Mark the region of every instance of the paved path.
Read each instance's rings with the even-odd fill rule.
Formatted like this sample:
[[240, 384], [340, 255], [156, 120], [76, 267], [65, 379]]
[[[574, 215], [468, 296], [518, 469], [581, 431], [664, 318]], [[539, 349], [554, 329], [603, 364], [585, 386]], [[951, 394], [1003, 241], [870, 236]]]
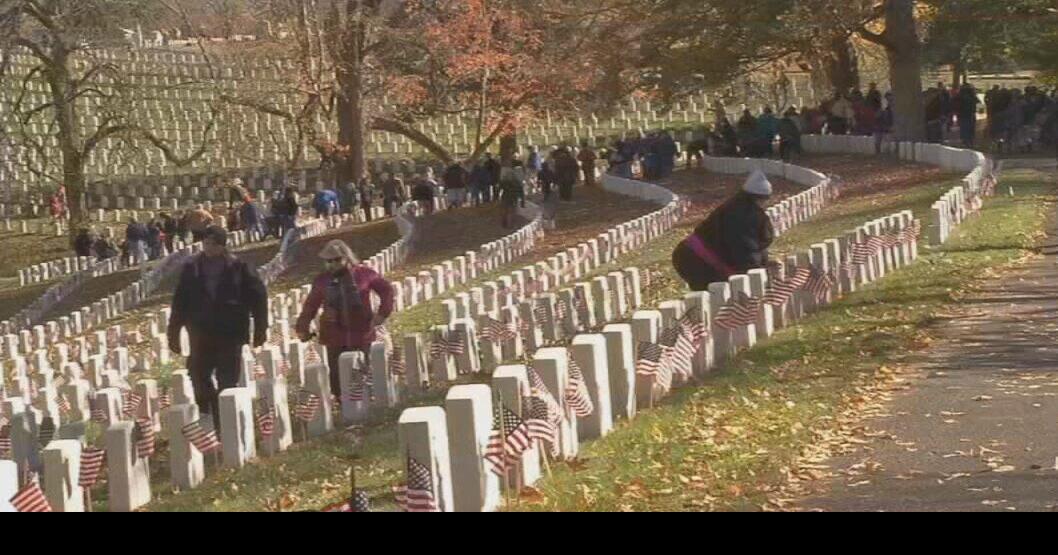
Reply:
[[938, 338], [917, 366], [921, 374], [909, 390], [894, 397], [885, 415], [867, 420], [869, 429], [888, 433], [888, 437], [874, 441], [855, 453], [829, 461], [839, 475], [824, 483], [826, 494], [800, 502], [800, 508], [833, 511], [1058, 511], [1058, 229], [1053, 229], [1045, 241], [1043, 255], [1012, 274], [988, 284], [982, 292], [967, 301], [966, 316], [940, 324]]

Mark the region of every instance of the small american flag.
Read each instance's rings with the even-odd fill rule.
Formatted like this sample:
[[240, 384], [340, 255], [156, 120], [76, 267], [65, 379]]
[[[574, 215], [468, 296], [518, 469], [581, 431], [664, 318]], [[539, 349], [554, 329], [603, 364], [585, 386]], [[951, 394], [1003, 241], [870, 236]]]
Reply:
[[407, 367], [403, 355], [402, 349], [395, 349], [389, 352], [388, 364], [391, 375], [399, 377], [405, 376], [407, 372]]
[[90, 399], [91, 420], [96, 423], [103, 424], [108, 423], [109, 419], [107, 411], [105, 409], [105, 401], [101, 398]]
[[582, 371], [579, 365], [570, 354], [568, 356], [568, 381], [565, 396], [566, 403], [577, 417], [582, 418], [590, 416], [594, 411], [594, 405], [589, 393], [588, 387]]
[[548, 311], [547, 302], [543, 299], [539, 299], [535, 304], [533, 308], [533, 316], [535, 320], [538, 324], [548, 321]]
[[732, 297], [728, 304], [727, 304], [719, 310], [714, 322], [717, 327], [728, 330], [734, 330], [744, 326], [754, 324], [759, 313], [762, 300], [751, 298], [743, 292], [740, 291]]
[[221, 448], [222, 444], [214, 430], [206, 430], [201, 423], [196, 421], [188, 424], [183, 427], [181, 431], [186, 440], [190, 443], [202, 454], [209, 454]]
[[51, 513], [53, 511], [47, 499], [36, 478], [32, 478], [10, 501], [11, 505], [20, 513]]
[[805, 287], [815, 300], [820, 303], [824, 301], [832, 289], [834, 284], [832, 276], [827, 272], [822, 271], [818, 266], [812, 265], [810, 269], [810, 277], [808, 282]]
[[464, 354], [466, 350], [466, 339], [462, 331], [455, 330], [449, 333], [447, 337], [442, 334], [437, 334], [430, 348], [430, 358], [435, 360], [442, 358], [446, 355], [456, 356]]
[[903, 229], [900, 234], [900, 241], [903, 243], [914, 243], [919, 237], [921, 233], [921, 220], [914, 220], [911, 225]]
[[321, 512], [328, 513], [370, 513], [370, 500], [366, 492], [358, 489], [353, 495], [350, 500], [327, 507]]
[[438, 512], [438, 508], [433, 491], [433, 477], [430, 469], [409, 456], [407, 460], [407, 481], [405, 485], [394, 488], [397, 504], [406, 512], [412, 513], [427, 512]]
[[255, 416], [255, 420], [258, 430], [262, 437], [267, 438], [271, 437], [274, 433], [277, 413], [274, 405], [262, 400], [260, 409]]
[[518, 335], [515, 327], [510, 324], [506, 324], [488, 316], [482, 316], [483, 325], [479, 336], [484, 340], [493, 342], [508, 341], [515, 339]]
[[532, 439], [530, 438], [528, 426], [520, 417], [497, 400], [494, 404], [494, 415], [493, 428], [484, 454], [484, 458], [492, 472], [498, 475], [503, 476], [507, 469], [512, 464], [526, 451], [532, 447]]
[[371, 398], [373, 401], [373, 378], [370, 372], [357, 372], [352, 383], [349, 386], [346, 399], [351, 402], [361, 402]]
[[530, 385], [530, 395], [526, 400], [526, 422], [530, 438], [548, 443], [554, 456], [558, 455], [558, 433], [562, 418], [561, 409], [556, 401], [537, 372], [530, 368], [528, 374]]
[[565, 321], [570, 314], [570, 310], [569, 303], [564, 299], [560, 299], [556, 301], [555, 308], [555, 317], [560, 321]]
[[50, 417], [44, 417], [38, 429], [38, 440], [42, 446], [46, 446], [53, 440], [57, 430], [54, 420]]
[[143, 402], [143, 397], [135, 393], [129, 393], [124, 403], [122, 413], [125, 418], [131, 418], [135, 416]]
[[321, 405], [321, 401], [319, 396], [306, 390], [302, 390], [299, 396], [301, 399], [295, 410], [295, 417], [300, 421], [307, 423], [313, 422], [316, 418]]
[[172, 405], [172, 397], [170, 388], [165, 388], [162, 392], [159, 397], [159, 409], [163, 411], [171, 407]]
[[56, 396], [56, 403], [60, 412], [61, 416], [67, 416], [72, 412], [72, 408], [69, 402], [61, 395]]
[[156, 437], [153, 422], [149, 419], [138, 419], [135, 424], [136, 436], [135, 444], [138, 457], [144, 459], [149, 459], [155, 454], [156, 444]]
[[322, 361], [321, 355], [316, 348], [310, 345], [307, 349], [306, 358], [306, 364], [311, 365], [320, 364]]
[[10, 436], [11, 430], [11, 425], [6, 424], [0, 427], [0, 459], [7, 459], [11, 457], [12, 441]]
[[664, 353], [664, 349], [656, 343], [642, 342], [638, 345], [638, 356], [636, 364], [636, 371], [637, 375], [652, 377], [657, 377], [662, 368]]
[[106, 455], [105, 450], [94, 448], [86, 448], [82, 451], [79, 468], [79, 487], [89, 489], [95, 486], [99, 482], [106, 459]]

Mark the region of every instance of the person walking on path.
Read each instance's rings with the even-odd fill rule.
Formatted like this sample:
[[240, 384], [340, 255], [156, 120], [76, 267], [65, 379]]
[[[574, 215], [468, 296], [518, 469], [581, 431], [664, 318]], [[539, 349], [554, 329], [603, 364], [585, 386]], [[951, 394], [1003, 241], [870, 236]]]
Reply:
[[791, 107], [780, 121], [777, 128], [777, 132], [780, 138], [780, 153], [781, 159], [785, 162], [789, 162], [793, 159], [794, 155], [800, 155], [802, 151], [801, 144], [801, 133], [796, 121], [799, 117], [796, 108]]
[[192, 235], [194, 243], [202, 241], [205, 235], [205, 231], [213, 224], [214, 220], [213, 215], [204, 209], [204, 206], [200, 204], [195, 209], [188, 212], [186, 216], [187, 220], [187, 226]]
[[520, 166], [502, 168], [499, 194], [501, 207], [501, 224], [506, 230], [513, 227], [518, 204], [524, 202], [525, 190], [525, 178], [524, 171]]
[[92, 254], [92, 248], [94, 241], [93, 235], [88, 228], [81, 228], [75, 237], [73, 243], [73, 247], [75, 252], [78, 257], [90, 257]]
[[364, 217], [366, 221], [370, 222], [373, 218], [371, 214], [375, 192], [375, 188], [369, 176], [365, 174], [359, 181], [356, 187], [356, 192], [355, 197], [358, 202], [350, 206], [358, 206], [364, 213]]
[[187, 363], [197, 403], [204, 417], [210, 416], [219, 429], [218, 395], [221, 391], [238, 386], [243, 347], [250, 342], [251, 318], [253, 322], [252, 346], [259, 347], [266, 342], [268, 327], [268, 303], [266, 286], [254, 270], [245, 262], [231, 255], [227, 249], [228, 233], [220, 226], [211, 226], [205, 231], [202, 252], [183, 267], [173, 299], [167, 334], [170, 352], [179, 357], [182, 353], [181, 332], [186, 329], [190, 340], [190, 351]]
[[580, 168], [576, 160], [570, 152], [568, 148], [562, 147], [556, 152], [555, 159], [555, 164], [556, 180], [559, 187], [560, 200], [568, 202], [573, 200], [573, 190], [578, 178]]
[[976, 140], [977, 112], [977, 108], [980, 102], [978, 98], [976, 89], [971, 84], [967, 83], [962, 86], [959, 93], [957, 105], [958, 110], [957, 114], [960, 130], [960, 134], [963, 145], [968, 148], [974, 147]]
[[449, 208], [454, 209], [459, 208], [465, 205], [467, 197], [466, 189], [467, 187], [468, 174], [465, 168], [459, 163], [452, 163], [446, 170], [443, 177]]
[[764, 208], [773, 191], [772, 186], [763, 173], [758, 170], [751, 175], [743, 186], [742, 190], [711, 213], [673, 252], [673, 266], [693, 291], [707, 291], [710, 284], [727, 281], [731, 276], [743, 274], [752, 269], [765, 268], [768, 263], [768, 250], [774, 240], [775, 235], [771, 221]]
[[339, 198], [337, 193], [330, 189], [324, 189], [317, 192], [312, 203], [318, 219], [331, 216], [339, 213], [340, 209]]
[[590, 187], [596, 187], [596, 164], [598, 156], [594, 149], [591, 148], [587, 140], [583, 140], [580, 151], [577, 156], [577, 159], [580, 164], [584, 177], [585, 186]]
[[147, 246], [149, 239], [149, 231], [145, 225], [139, 222], [134, 218], [130, 218], [129, 223], [126, 229], [126, 242], [129, 254], [133, 262], [133, 265], [139, 265], [147, 261]]
[[[322, 307], [322, 317], [319, 324], [319, 341], [327, 350], [332, 395], [341, 396], [339, 361], [342, 354], [350, 352], [362, 352], [367, 361], [371, 346], [377, 338], [376, 329], [387, 321], [394, 309], [393, 286], [374, 270], [361, 264], [355, 254], [346, 243], [340, 240], [334, 240], [327, 244], [318, 256], [325, 261], [326, 270], [315, 278], [310, 292], [304, 303], [295, 327], [298, 336], [303, 342], [311, 338], [311, 326]], [[378, 297], [380, 302], [377, 312], [372, 308], [372, 292]]]
[[388, 216], [393, 216], [397, 207], [405, 202], [407, 198], [403, 181], [397, 175], [383, 174], [383, 182], [382, 189], [385, 214]]

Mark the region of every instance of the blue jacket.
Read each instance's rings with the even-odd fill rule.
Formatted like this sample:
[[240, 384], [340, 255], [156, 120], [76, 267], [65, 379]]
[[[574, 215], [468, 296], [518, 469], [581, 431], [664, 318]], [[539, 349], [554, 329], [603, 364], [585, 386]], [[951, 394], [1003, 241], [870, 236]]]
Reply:
[[318, 192], [315, 196], [313, 206], [319, 212], [327, 212], [332, 203], [336, 209], [340, 208], [339, 197], [335, 191], [329, 189], [325, 189]]

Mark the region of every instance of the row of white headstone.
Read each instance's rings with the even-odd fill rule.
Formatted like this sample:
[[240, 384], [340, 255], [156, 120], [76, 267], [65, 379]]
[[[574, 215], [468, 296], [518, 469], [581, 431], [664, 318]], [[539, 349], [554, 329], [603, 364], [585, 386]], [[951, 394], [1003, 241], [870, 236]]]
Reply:
[[[951, 147], [940, 144], [908, 142], [885, 142], [880, 154], [895, 156], [902, 160], [935, 165], [952, 172], [967, 172], [961, 184], [945, 192], [939, 200], [932, 205], [928, 232], [930, 244], [936, 246], [946, 243], [956, 228], [970, 215], [980, 210], [983, 204], [983, 198], [993, 195], [995, 184], [993, 162], [981, 152]], [[826, 135], [809, 135], [801, 139], [806, 152], [829, 153], [850, 153], [868, 155], [876, 155], [876, 144], [873, 137]]]
[[[276, 343], [262, 352], [257, 362], [267, 376], [272, 376], [280, 366], [279, 360], [288, 360], [287, 365], [292, 371], [293, 381], [299, 386], [315, 393], [323, 401], [321, 410], [316, 420], [307, 425], [308, 437], [325, 433], [332, 428], [329, 412], [330, 400], [329, 383], [326, 378], [326, 369], [319, 365], [306, 365], [308, 347], [303, 344], [289, 339], [289, 311], [300, 304], [306, 288], [292, 290], [289, 296], [284, 294], [272, 304]], [[400, 399], [399, 389], [389, 370], [389, 359], [393, 353], [381, 343], [374, 346], [371, 365], [376, 376], [376, 393], [374, 403], [380, 402], [385, 406], [395, 406]], [[510, 260], [524, 253], [525, 239], [535, 237], [536, 228], [539, 224], [539, 219], [535, 217], [529, 225], [508, 237], [483, 247], [483, 259]], [[78, 350], [87, 361], [89, 384], [100, 389], [95, 395], [103, 394], [98, 403], [107, 407], [109, 397], [114, 395], [112, 391], [102, 393], [106, 389], [111, 389], [105, 368], [109, 361], [100, 354], [84, 357], [89, 351], [86, 343], [82, 343]], [[420, 335], [414, 334], [404, 338], [405, 357], [410, 363], [409, 375], [413, 375], [420, 369], [426, 370], [428, 353]], [[364, 418], [371, 402], [354, 403], [342, 395], [341, 406], [342, 417], [354, 421]], [[341, 371], [343, 385], [351, 384], [364, 361], [348, 355], [342, 358]], [[145, 406], [156, 407], [157, 387], [150, 380], [137, 384], [137, 388], [145, 388], [139, 393], [147, 400]], [[161, 324], [154, 321], [154, 342], [158, 357], [167, 356], [167, 347], [164, 335], [160, 333]], [[143, 487], [130, 488], [128, 480], [121, 479], [114, 485], [121, 491], [112, 491], [111, 494], [126, 499], [130, 498], [130, 490], [142, 491]], [[179, 372], [172, 378], [171, 391], [186, 391], [186, 374]], [[256, 376], [253, 363], [244, 364], [243, 385], [253, 386]], [[574, 262], [565, 256], [555, 256], [553, 261], [578, 267], [577, 276], [585, 258], [578, 254]], [[277, 423], [277, 437], [283, 437], [282, 430], [289, 430], [289, 415], [279, 416]], [[127, 368], [132, 364], [127, 360], [128, 352], [126, 347], [119, 347], [114, 351], [124, 355], [118, 363]], [[648, 226], [653, 234], [662, 232], [678, 218], [670, 218], [668, 224]], [[48, 369], [47, 352], [41, 352], [38, 360], [33, 366]], [[249, 454], [239, 459], [245, 461], [253, 456], [246, 441], [241, 441], [242, 447], [235, 451]], [[97, 351], [106, 350], [107, 338], [104, 334], [97, 334]], [[188, 464], [196, 466], [194, 460], [182, 456], [174, 458], [181, 469]], [[177, 476], [201, 476], [202, 472], [190, 471], [178, 472], [175, 465], [173, 469], [174, 480]], [[679, 207], [677, 203], [672, 204], [653, 216], [668, 216]], [[622, 252], [639, 245], [640, 241], [626, 241], [620, 244]], [[495, 288], [490, 291], [496, 295], [492, 299], [492, 305], [500, 306], [502, 296]], [[142, 469], [146, 467], [141, 465], [135, 474], [140, 477], [135, 482], [146, 485]], [[648, 227], [636, 222], [635, 227], [644, 231], [638, 237], [647, 238]], [[24, 380], [20, 378], [15, 380], [14, 389], [19, 392], [27, 389], [21, 385]], [[246, 438], [245, 429], [233, 434], [226, 434], [228, 438]], [[434, 365], [455, 367], [455, 361], [445, 360]], [[554, 270], [555, 276], [567, 275], [571, 272]], [[253, 353], [244, 353], [244, 360], [253, 360]], [[181, 394], [173, 393], [174, 402], [180, 403]], [[472, 323], [469, 329], [471, 337], [476, 341]], [[115, 337], [121, 337], [120, 329], [112, 330]], [[193, 450], [175, 449], [181, 453], [193, 453]], [[425, 381], [411, 380], [420, 387]], [[70, 372], [75, 372], [79, 365], [72, 365]], [[486, 299], [490, 296], [483, 292], [479, 298]], [[180, 406], [173, 409], [183, 411], [190, 410]], [[179, 487], [190, 487], [194, 485], [173, 484]], [[474, 342], [470, 348], [477, 353]], [[227, 429], [229, 424], [222, 424], [222, 429]], [[253, 431], [249, 430], [249, 438], [253, 438]], [[635, 279], [637, 290], [637, 298], [639, 280]], [[281, 451], [287, 444], [277, 447]], [[124, 465], [132, 469], [137, 465]], [[121, 415], [111, 414], [114, 419]], [[607, 260], [613, 256], [606, 254]], [[69, 364], [60, 360], [59, 364]], [[414, 361], [424, 361], [417, 365]], [[239, 395], [238, 391], [229, 395]]]
[[[689, 310], [696, 311], [711, 333], [694, 355], [694, 378], [703, 378], [712, 368], [782, 328], [852, 291], [914, 261], [918, 253], [916, 240], [882, 250], [848, 274], [842, 274], [825, 298], [818, 299], [803, 290], [783, 307], [764, 307], [755, 323], [729, 331], [709, 324], [734, 293], [762, 299], [768, 290], [768, 272], [759, 269], [710, 286], [709, 292], [690, 293], [682, 300], [660, 302], [657, 310], [635, 310], [637, 301], [603, 293], [600, 298], [589, 297], [583, 310], [578, 311], [586, 320], [568, 327], [559, 322], [548, 322], [544, 328], [577, 330], [556, 340], [569, 343], [564, 347], [544, 347], [536, 350], [530, 367], [537, 372], [560, 407], [563, 418], [560, 435], [559, 459], [576, 459], [581, 442], [605, 436], [612, 430], [614, 421], [633, 418], [637, 410], [651, 407], [670, 392], [654, 383], [654, 378], [636, 374], [640, 343], [658, 343], [661, 332], [673, 325]], [[530, 388], [527, 365], [494, 365], [491, 385], [456, 386], [449, 391], [444, 407], [415, 408], [405, 411], [399, 422], [400, 452], [432, 469], [434, 498], [442, 511], [495, 511], [500, 505], [503, 481], [516, 491], [534, 484], [541, 476], [543, 450], [538, 444], [522, 455], [505, 480], [490, 471], [483, 457], [493, 430], [493, 402], [499, 397], [507, 409], [525, 418], [523, 401]], [[785, 262], [779, 280], [796, 268], [811, 264], [825, 271], [841, 267], [842, 243], [846, 238], [835, 238], [816, 245]], [[571, 356], [582, 370], [596, 412], [578, 419], [564, 398], [569, 382], [567, 362]], [[848, 236], [882, 235], [912, 225], [907, 212], [867, 223]], [[575, 287], [591, 295], [601, 282], [580, 283]], [[629, 319], [622, 306], [634, 309]], [[533, 339], [522, 336], [517, 339], [532, 344]]]

